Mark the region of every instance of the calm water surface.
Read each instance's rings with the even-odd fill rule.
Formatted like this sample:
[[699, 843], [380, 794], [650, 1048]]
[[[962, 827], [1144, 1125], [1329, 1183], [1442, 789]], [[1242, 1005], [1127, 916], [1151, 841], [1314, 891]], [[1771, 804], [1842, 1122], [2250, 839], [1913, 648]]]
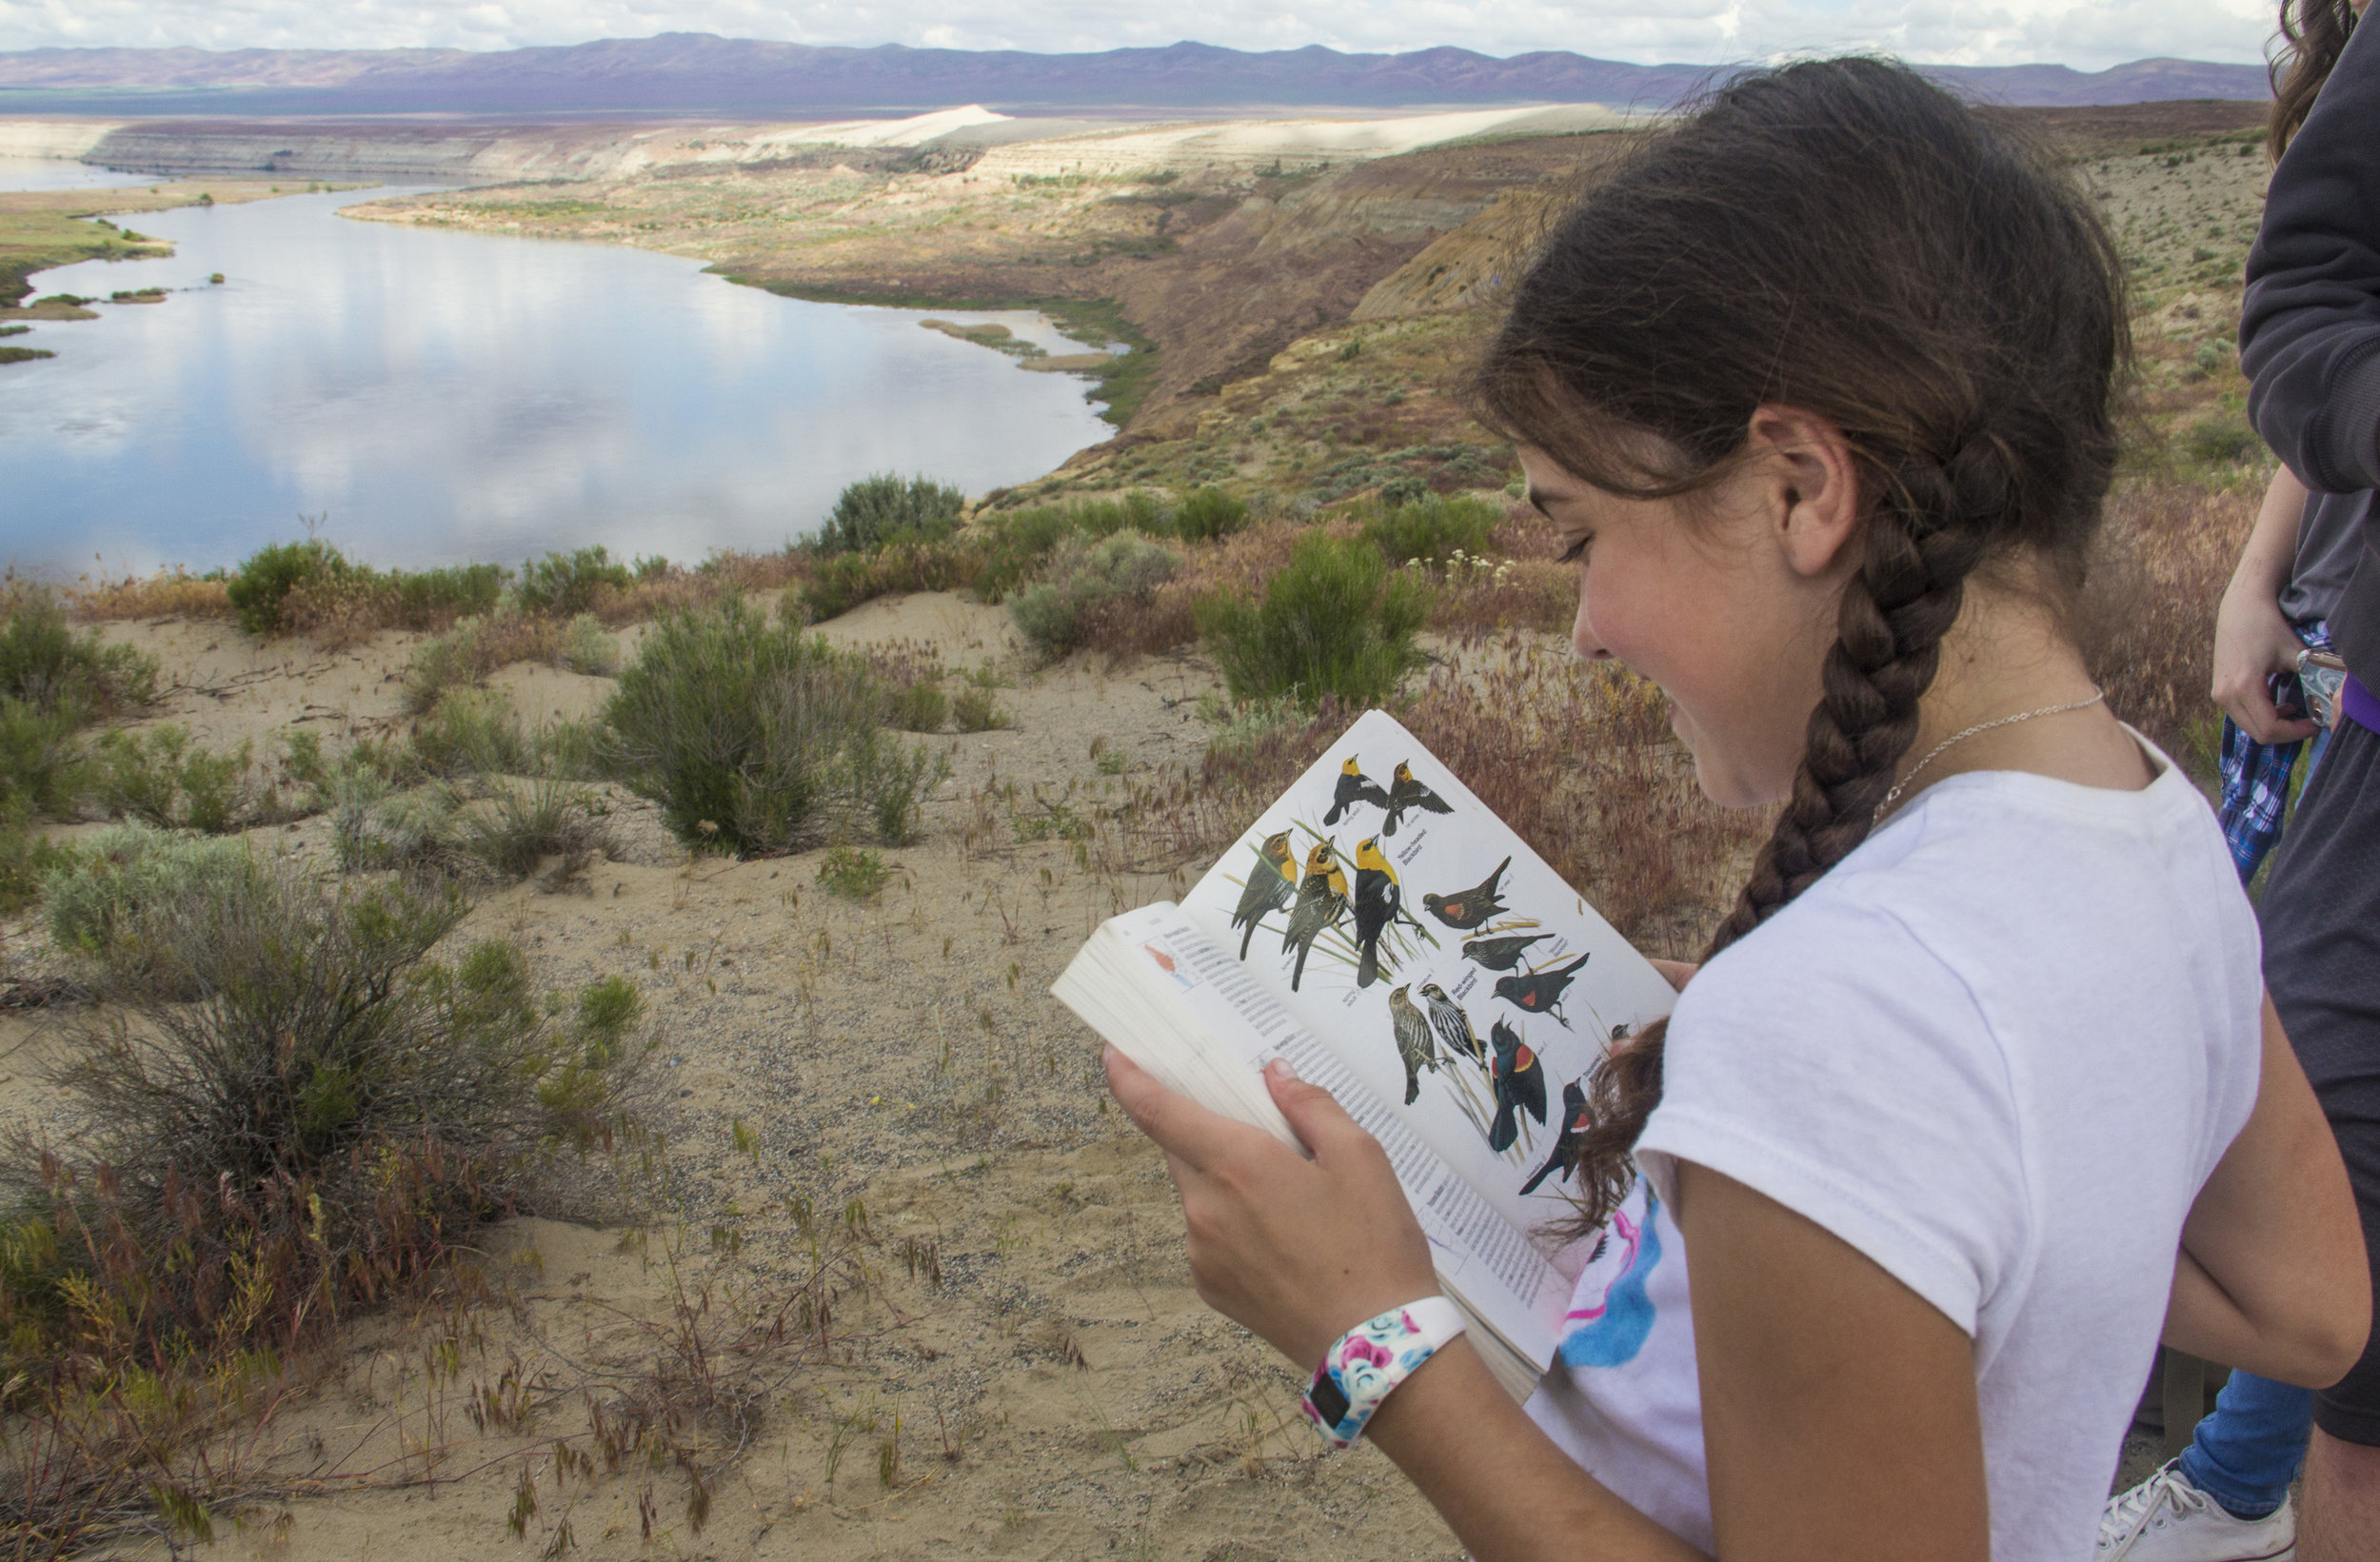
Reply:
[[[814, 527], [844, 484], [875, 471], [922, 472], [975, 493], [1035, 477], [1110, 434], [1076, 376], [1023, 372], [1008, 357], [918, 327], [926, 313], [800, 303], [727, 283], [677, 257], [596, 246], [389, 227], [335, 216], [338, 207], [393, 193], [384, 188], [140, 214], [123, 221], [178, 247], [174, 259], [64, 267], [35, 278], [36, 293], [173, 288], [163, 305], [101, 305], [99, 321], [42, 324], [9, 344], [55, 350], [55, 360], [0, 366], [0, 555], [20, 567], [67, 572], [231, 564], [264, 543], [306, 535], [305, 516], [350, 554], [387, 566], [523, 558], [600, 542], [618, 553], [696, 560], [714, 547], [770, 549]], [[943, 312], [950, 320], [997, 320], [1055, 351], [1077, 351], [1036, 315]]]

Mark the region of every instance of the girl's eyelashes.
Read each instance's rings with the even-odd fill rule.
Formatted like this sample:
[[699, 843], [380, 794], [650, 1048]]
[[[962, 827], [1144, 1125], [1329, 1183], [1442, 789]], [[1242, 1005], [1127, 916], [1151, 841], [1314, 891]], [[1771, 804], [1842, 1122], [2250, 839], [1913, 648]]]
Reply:
[[1577, 538], [1558, 558], [1557, 563], [1565, 564], [1576, 563], [1581, 560], [1587, 553], [1592, 538], [1592, 534], [1586, 534]]

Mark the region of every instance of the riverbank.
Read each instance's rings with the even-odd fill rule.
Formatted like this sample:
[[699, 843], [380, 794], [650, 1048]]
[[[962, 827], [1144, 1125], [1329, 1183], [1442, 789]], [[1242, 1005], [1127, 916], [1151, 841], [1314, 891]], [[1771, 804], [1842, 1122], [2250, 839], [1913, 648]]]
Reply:
[[171, 246], [110, 222], [112, 217], [201, 205], [234, 204], [268, 199], [289, 191], [269, 182], [232, 180], [162, 182], [154, 187], [0, 192], [0, 322], [90, 318], [71, 306], [29, 309], [19, 306], [32, 292], [31, 273], [89, 260], [126, 261], [165, 257], [174, 253]]

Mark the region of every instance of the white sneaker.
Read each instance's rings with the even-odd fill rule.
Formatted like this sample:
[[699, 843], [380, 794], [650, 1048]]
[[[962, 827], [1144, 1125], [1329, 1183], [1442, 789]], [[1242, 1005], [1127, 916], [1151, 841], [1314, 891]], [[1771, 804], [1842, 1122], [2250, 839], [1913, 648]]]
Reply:
[[2293, 1504], [2287, 1497], [2273, 1513], [2257, 1520], [2237, 1519], [2187, 1479], [2171, 1462], [2135, 1487], [2110, 1499], [2102, 1516], [2094, 1562], [2293, 1562], [2295, 1531]]

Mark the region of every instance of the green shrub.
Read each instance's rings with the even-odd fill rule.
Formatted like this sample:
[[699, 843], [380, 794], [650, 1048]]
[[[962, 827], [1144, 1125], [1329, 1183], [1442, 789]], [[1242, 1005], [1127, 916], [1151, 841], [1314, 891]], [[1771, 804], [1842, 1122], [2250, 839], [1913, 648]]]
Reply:
[[1006, 728], [1014, 722], [1011, 714], [999, 706], [991, 687], [970, 685], [958, 693], [951, 702], [951, 718], [959, 731], [969, 733]]
[[2183, 445], [2188, 454], [2199, 462], [2215, 465], [2233, 465], [2252, 459], [2263, 447], [2260, 437], [2245, 419], [2234, 413], [2216, 412], [2192, 425], [2184, 435]]
[[460, 618], [491, 613], [499, 606], [509, 571], [492, 564], [477, 564], [418, 571], [392, 571], [383, 578], [388, 620], [394, 626], [418, 630], [443, 626]]
[[585, 675], [607, 678], [616, 674], [621, 661], [620, 643], [592, 614], [581, 613], [572, 619], [564, 634], [557, 661], [566, 669]]
[[64, 608], [50, 589], [37, 586], [18, 594], [0, 631], [0, 694], [24, 701], [39, 710], [69, 712], [78, 723], [147, 706], [156, 698], [157, 660], [125, 644], [105, 643], [95, 629], [78, 638], [71, 630]]
[[1045, 656], [1060, 657], [1082, 643], [1097, 610], [1145, 602], [1160, 584], [1173, 578], [1180, 566], [1180, 556], [1134, 531], [1121, 531], [1095, 543], [1078, 534], [1060, 544], [1040, 581], [1018, 591], [1009, 601], [1010, 615], [1024, 637]]
[[145, 980], [102, 982], [123, 1008], [80, 1024], [58, 1081], [80, 1130], [69, 1148], [12, 1135], [0, 1160], [21, 1235], [54, 1259], [52, 1275], [7, 1274], [10, 1370], [22, 1371], [71, 1350], [152, 1374], [191, 1354], [290, 1350], [327, 1316], [376, 1299], [446, 1258], [479, 1223], [516, 1212], [575, 1213], [558, 1171], [607, 1137], [642, 1098], [637, 1001], [614, 978], [548, 1011], [522, 952], [506, 942], [478, 942], [451, 966], [429, 958], [467, 909], [460, 899], [387, 886], [339, 894], [285, 867], [178, 889], [145, 903], [137, 918], [148, 946], [196, 1000], [169, 998]]
[[889, 473], [871, 476], [845, 486], [820, 530], [815, 546], [821, 554], [874, 551], [896, 543], [932, 542], [946, 538], [957, 529], [966, 498], [962, 490], [918, 477], [905, 480]]
[[608, 826], [590, 793], [554, 779], [502, 787], [488, 805], [464, 816], [462, 847], [498, 880], [516, 880], [527, 877], [549, 858], [556, 860], [546, 881], [551, 888], [577, 879], [610, 844]]
[[410, 715], [424, 715], [433, 710], [449, 691], [474, 686], [482, 676], [479, 644], [481, 620], [466, 619], [446, 632], [417, 644], [408, 662], [403, 683], [403, 707]]
[[889, 876], [881, 854], [870, 850], [836, 846], [827, 852], [816, 873], [816, 881], [832, 893], [855, 900], [870, 900], [881, 892]]
[[927, 543], [896, 543], [872, 553], [843, 553], [822, 558], [798, 597], [800, 609], [813, 623], [834, 618], [880, 596], [915, 591], [958, 589], [974, 583], [982, 566], [982, 554], [961, 540]]
[[0, 696], [0, 820], [20, 823], [35, 818], [70, 819], [88, 783], [89, 768], [77, 736], [78, 721], [70, 709], [46, 709], [15, 696]]
[[1363, 522], [1362, 535], [1376, 545], [1392, 565], [1417, 560], [1444, 564], [1457, 552], [1476, 556], [1484, 552], [1501, 517], [1494, 506], [1472, 497], [1446, 498], [1429, 495], [1410, 503], [1380, 506]]
[[164, 941], [154, 920], [183, 907], [235, 894], [250, 884], [261, 871], [244, 842], [169, 832], [138, 822], [101, 829], [83, 841], [72, 861], [57, 864], [43, 880], [41, 898], [52, 944], [101, 964], [118, 988], [135, 988], [171, 999], [198, 997], [199, 992], [185, 957]]
[[508, 697], [500, 692], [464, 689], [449, 694], [414, 725], [411, 747], [414, 761], [422, 771], [436, 778], [470, 775], [524, 775], [533, 769], [533, 744]]
[[579, 549], [567, 555], [551, 552], [536, 563], [525, 563], [515, 588], [515, 599], [525, 610], [566, 618], [588, 611], [606, 590], [625, 590], [635, 578], [629, 565], [611, 562], [606, 549], [600, 544]]
[[664, 820], [682, 842], [746, 854], [795, 848], [864, 821], [888, 838], [914, 818], [917, 802], [945, 768], [922, 746], [904, 756], [882, 728], [884, 690], [863, 662], [785, 622], [771, 625], [760, 610], [732, 595], [714, 606], [667, 614], [647, 634], [605, 711], [623, 781], [660, 803]]
[[984, 564], [973, 585], [974, 594], [984, 603], [998, 603], [1018, 588], [1063, 539], [1085, 528], [1079, 526], [1075, 512], [1063, 507], [1043, 505], [1000, 513], [981, 527], [985, 539]]
[[1289, 697], [1309, 707], [1327, 695], [1359, 709], [1386, 699], [1423, 660], [1412, 643], [1426, 616], [1427, 589], [1409, 571], [1392, 570], [1372, 543], [1315, 533], [1300, 540], [1289, 564], [1269, 581], [1261, 604], [1238, 597], [1209, 598], [1199, 603], [1195, 616], [1235, 700], [1260, 701]]
[[251, 796], [248, 781], [253, 765], [251, 745], [245, 741], [234, 752], [220, 755], [191, 744], [186, 728], [164, 724], [144, 734], [110, 732], [92, 750], [90, 786], [102, 807], [111, 816], [136, 819], [160, 827], [182, 827], [212, 835], [242, 827], [261, 816], [276, 812], [271, 797]]
[[301, 586], [347, 582], [359, 572], [334, 546], [317, 539], [300, 543], [268, 544], [246, 560], [226, 584], [226, 595], [242, 628], [251, 634], [268, 638], [289, 627], [284, 613], [288, 598]]
[[1245, 526], [1249, 518], [1249, 507], [1243, 501], [1212, 487], [1194, 490], [1172, 511], [1171, 525], [1172, 534], [1185, 542], [1208, 541], [1237, 532]]
[[80, 847], [60, 845], [36, 829], [0, 818], [0, 915], [16, 916], [40, 902], [43, 885], [51, 875], [73, 866], [83, 859]]
[[939, 732], [948, 719], [950, 702], [946, 694], [933, 682], [921, 681], [913, 683], [890, 685], [885, 696], [885, 724], [900, 730], [918, 733]]

